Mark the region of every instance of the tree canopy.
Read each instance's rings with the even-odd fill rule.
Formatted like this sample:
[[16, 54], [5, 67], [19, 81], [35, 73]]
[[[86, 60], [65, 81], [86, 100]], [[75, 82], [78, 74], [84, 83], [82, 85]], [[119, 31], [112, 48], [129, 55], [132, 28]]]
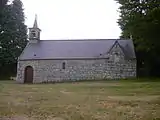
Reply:
[[[138, 68], [139, 74], [143, 74], [141, 73], [144, 72], [147, 74], [145, 75], [155, 76], [160, 75], [160, 69], [159, 71], [160, 65], [160, 39], [160, 33], [159, 35], [160, 27], [160, 1], [158, 0], [116, 0], [120, 5], [120, 14], [121, 12], [120, 18], [118, 21], [120, 27], [122, 31], [121, 39], [122, 38], [130, 38], [131, 35], [136, 48], [136, 52], [138, 63]], [[140, 70], [143, 69], [143, 71]]]
[[7, 72], [11, 72], [12, 69], [15, 65], [17, 61], [18, 57], [22, 51], [22, 50], [25, 46], [27, 42], [27, 28], [25, 24], [24, 25], [25, 19], [23, 9], [23, 5], [21, 1], [19, 0], [15, 0], [10, 4], [8, 4], [8, 0], [2, 0], [1, 4], [0, 5], [0, 44], [0, 76], [6, 74], [10, 74]]

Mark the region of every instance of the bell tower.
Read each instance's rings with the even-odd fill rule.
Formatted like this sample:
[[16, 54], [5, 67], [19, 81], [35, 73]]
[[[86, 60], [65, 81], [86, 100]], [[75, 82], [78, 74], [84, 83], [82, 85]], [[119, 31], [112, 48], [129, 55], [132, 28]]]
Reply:
[[29, 28], [29, 41], [32, 43], [37, 43], [40, 39], [40, 34], [41, 30], [38, 28], [37, 19], [37, 15], [35, 15], [35, 19], [34, 24], [32, 28]]

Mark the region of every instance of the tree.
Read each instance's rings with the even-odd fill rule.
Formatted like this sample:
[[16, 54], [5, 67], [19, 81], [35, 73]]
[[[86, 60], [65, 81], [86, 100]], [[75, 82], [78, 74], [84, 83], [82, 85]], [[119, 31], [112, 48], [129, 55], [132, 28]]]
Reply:
[[3, 56], [5, 47], [4, 49], [3, 47], [3, 41], [5, 41], [4, 35], [6, 31], [7, 28], [4, 26], [6, 26], [6, 22], [9, 15], [9, 11], [8, 13], [9, 9], [9, 8], [7, 4], [8, 0], [2, 0], [0, 3], [0, 68], [4, 63]]
[[19, 0], [14, 0], [10, 5], [6, 4], [7, 2], [4, 3], [5, 7], [3, 11], [1, 13], [1, 19], [0, 23], [1, 27], [0, 32], [0, 69], [1, 70], [0, 73], [5, 74], [3, 73], [7, 74], [12, 73], [15, 68], [17, 60], [18, 57], [26, 45], [27, 41], [27, 28], [25, 24], [24, 25], [25, 17], [24, 19], [23, 5], [21, 1]]
[[9, 0], [1, 0], [0, 2], [0, 6], [1, 10], [4, 9], [8, 1]]
[[11, 4], [11, 8], [12, 12], [11, 10], [13, 16], [12, 17], [12, 22], [15, 24], [12, 26], [12, 30], [14, 30], [11, 37], [11, 41], [13, 38], [13, 42], [11, 42], [11, 45], [10, 43], [12, 49], [9, 50], [14, 51], [13, 53], [12, 51], [13, 61], [16, 62], [17, 62], [17, 59], [20, 54], [26, 45], [27, 41], [27, 26], [24, 24], [25, 20], [23, 9], [22, 7], [23, 5], [21, 1], [22, 0], [14, 0], [12, 6]]
[[121, 15], [119, 20], [118, 22], [122, 30], [122, 34], [121, 37], [124, 38], [129, 38], [131, 34], [136, 48], [136, 52], [138, 63], [138, 70], [142, 69], [141, 68], [145, 69], [146, 73], [149, 75], [160, 75], [160, 69], [159, 71], [160, 63], [159, 65], [160, 57], [159, 55], [160, 51], [160, 34], [157, 32], [160, 31], [160, 1], [158, 0], [115, 0], [121, 5], [120, 7], [120, 11]]

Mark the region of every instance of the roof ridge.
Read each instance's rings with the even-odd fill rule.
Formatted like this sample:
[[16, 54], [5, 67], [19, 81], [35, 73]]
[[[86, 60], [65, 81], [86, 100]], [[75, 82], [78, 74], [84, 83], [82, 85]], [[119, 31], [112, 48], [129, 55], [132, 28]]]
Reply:
[[[127, 39], [60, 39], [58, 40], [57, 38], [56, 40], [40, 40], [40, 41], [100, 41], [101, 40], [101, 41], [105, 41], [105, 40], [115, 40], [115, 41], [118, 40], [119, 41], [119, 40], [127, 40]], [[129, 40], [129, 39], [128, 40]]]

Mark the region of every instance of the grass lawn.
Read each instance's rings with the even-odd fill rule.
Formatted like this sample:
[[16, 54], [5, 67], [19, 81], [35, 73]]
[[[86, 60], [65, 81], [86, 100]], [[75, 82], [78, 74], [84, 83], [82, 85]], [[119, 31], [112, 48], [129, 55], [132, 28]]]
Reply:
[[13, 81], [0, 81], [0, 120], [160, 120], [160, 81], [154, 82], [144, 81], [139, 82], [135, 81], [119, 81], [85, 82], [69, 83], [47, 84], [41, 84], [31, 85], [17, 84]]

